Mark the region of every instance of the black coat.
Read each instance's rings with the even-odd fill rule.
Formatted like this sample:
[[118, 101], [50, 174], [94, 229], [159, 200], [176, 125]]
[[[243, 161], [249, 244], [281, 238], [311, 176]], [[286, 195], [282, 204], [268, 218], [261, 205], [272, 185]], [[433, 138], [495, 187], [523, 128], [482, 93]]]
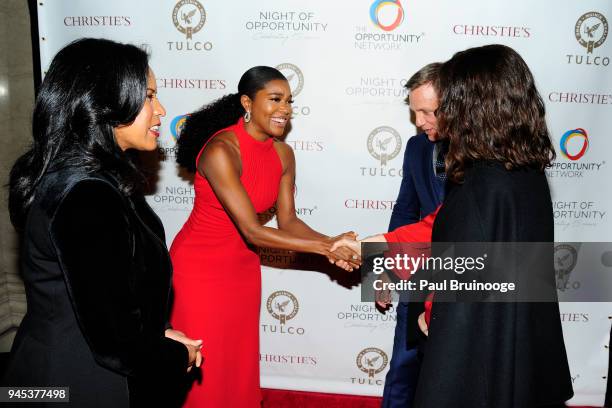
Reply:
[[[500, 303], [436, 302], [434, 298], [428, 339], [418, 384], [415, 407], [424, 408], [526, 408], [562, 402], [572, 397], [573, 393], [557, 303]], [[464, 183], [450, 187], [447, 197], [435, 221], [432, 242], [554, 242], [554, 224], [550, 192], [544, 173], [536, 170], [523, 170], [509, 171], [499, 164], [480, 162], [466, 170]], [[555, 281], [551, 255], [550, 279]]]
[[47, 173], [37, 189], [36, 197], [27, 216], [21, 248], [21, 270], [25, 285], [28, 308], [14, 342], [3, 385], [24, 386], [70, 386], [70, 407], [121, 407], [147, 405], [148, 394], [158, 402], [167, 390], [158, 386], [164, 379], [185, 376], [189, 355], [184, 345], [164, 337], [167, 322], [171, 279], [171, 265], [165, 244], [163, 226], [142, 197], [128, 199], [119, 190], [113, 178], [102, 174], [89, 175], [73, 168]]

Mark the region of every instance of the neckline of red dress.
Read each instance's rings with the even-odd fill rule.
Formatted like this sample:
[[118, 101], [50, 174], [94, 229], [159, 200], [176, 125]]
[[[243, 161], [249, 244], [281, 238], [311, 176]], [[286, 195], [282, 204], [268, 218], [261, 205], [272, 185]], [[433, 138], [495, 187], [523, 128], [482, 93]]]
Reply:
[[267, 140], [261, 141], [256, 139], [246, 131], [245, 125], [244, 118], [241, 117], [238, 122], [236, 128], [241, 134], [242, 138], [240, 139], [245, 139], [252, 143], [252, 144], [256, 146], [267, 147], [271, 146], [273, 142], [273, 138], [269, 136]]

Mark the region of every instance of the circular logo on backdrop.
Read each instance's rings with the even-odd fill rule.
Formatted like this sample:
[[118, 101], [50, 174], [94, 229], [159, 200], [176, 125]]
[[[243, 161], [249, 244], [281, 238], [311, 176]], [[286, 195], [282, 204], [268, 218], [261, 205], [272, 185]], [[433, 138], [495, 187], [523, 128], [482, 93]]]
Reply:
[[[391, 31], [397, 28], [402, 22], [404, 18], [404, 10], [399, 0], [375, 0], [370, 7], [370, 18], [373, 23], [384, 31]], [[387, 21], [386, 18], [381, 19], [381, 15], [386, 13], [387, 9], [390, 13], [393, 8], [395, 15], [393, 21], [387, 24], [383, 23], [381, 20]]]
[[386, 165], [389, 160], [391, 160], [397, 156], [401, 150], [402, 142], [400, 135], [396, 130], [388, 126], [381, 126], [374, 129], [369, 135], [367, 141], [368, 152], [376, 159], [380, 161], [381, 165]]
[[577, 250], [572, 246], [568, 244], [561, 244], [554, 247], [554, 266], [557, 277], [558, 286], [557, 287], [563, 290], [568, 284], [571, 273], [575, 267], [577, 262]]
[[177, 116], [171, 121], [170, 128], [171, 134], [175, 142], [180, 138], [180, 135], [183, 129], [188, 116], [186, 113], [185, 115], [181, 115]]
[[363, 350], [357, 355], [356, 362], [358, 368], [363, 372], [367, 374], [370, 378], [379, 373], [383, 371], [386, 367], [388, 363], [388, 357], [386, 353], [382, 350], [378, 348], [371, 347]]
[[268, 298], [266, 304], [267, 310], [272, 317], [279, 320], [280, 324], [285, 324], [287, 320], [294, 318], [297, 314], [299, 310], [299, 303], [296, 297], [291, 293], [287, 291], [281, 290], [272, 293]]
[[186, 35], [186, 39], [191, 39], [193, 34], [201, 30], [205, 23], [206, 19], [206, 13], [204, 7], [196, 0], [180, 0], [175, 6], [172, 13], [173, 22], [178, 31]]
[[[588, 136], [586, 130], [579, 128], [575, 128], [577, 129], [570, 130], [564, 133], [560, 141], [560, 146], [561, 152], [563, 156], [569, 159], [574, 161], [579, 159], [585, 154], [588, 149], [589, 145], [589, 141]], [[570, 152], [569, 145], [571, 140], [580, 140], [579, 149], [576, 149], [575, 143], [573, 143], [572, 152]]]
[[304, 84], [304, 77], [302, 72], [296, 65], [289, 63], [283, 63], [276, 66], [277, 71], [278, 70], [286, 77], [290, 87], [293, 97], [295, 97], [302, 91]]
[[575, 36], [580, 45], [587, 48], [587, 53], [592, 53], [594, 48], [601, 46], [606, 40], [608, 33], [608, 23], [606, 18], [601, 13], [595, 12], [589, 12], [582, 15], [577, 21], [575, 25]]

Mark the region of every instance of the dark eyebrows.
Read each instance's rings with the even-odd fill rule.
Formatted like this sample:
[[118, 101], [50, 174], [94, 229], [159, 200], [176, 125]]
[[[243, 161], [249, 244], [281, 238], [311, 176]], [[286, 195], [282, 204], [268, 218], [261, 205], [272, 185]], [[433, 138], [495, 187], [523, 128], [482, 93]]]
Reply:
[[149, 88], [147, 88], [147, 91], [151, 91], [153, 93], [157, 93], [157, 89]]
[[[275, 96], [282, 97], [286, 95], [282, 92], [280, 92], [272, 91], [268, 93], [268, 96]], [[290, 100], [292, 99], [292, 95], [290, 93], [287, 98]]]

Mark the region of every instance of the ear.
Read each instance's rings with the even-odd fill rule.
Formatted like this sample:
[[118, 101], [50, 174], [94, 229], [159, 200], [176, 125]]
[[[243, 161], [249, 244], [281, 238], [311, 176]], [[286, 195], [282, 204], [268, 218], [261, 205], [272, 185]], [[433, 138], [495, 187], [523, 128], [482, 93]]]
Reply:
[[247, 113], [251, 111], [252, 100], [246, 95], [241, 95], [240, 100], [241, 104]]

